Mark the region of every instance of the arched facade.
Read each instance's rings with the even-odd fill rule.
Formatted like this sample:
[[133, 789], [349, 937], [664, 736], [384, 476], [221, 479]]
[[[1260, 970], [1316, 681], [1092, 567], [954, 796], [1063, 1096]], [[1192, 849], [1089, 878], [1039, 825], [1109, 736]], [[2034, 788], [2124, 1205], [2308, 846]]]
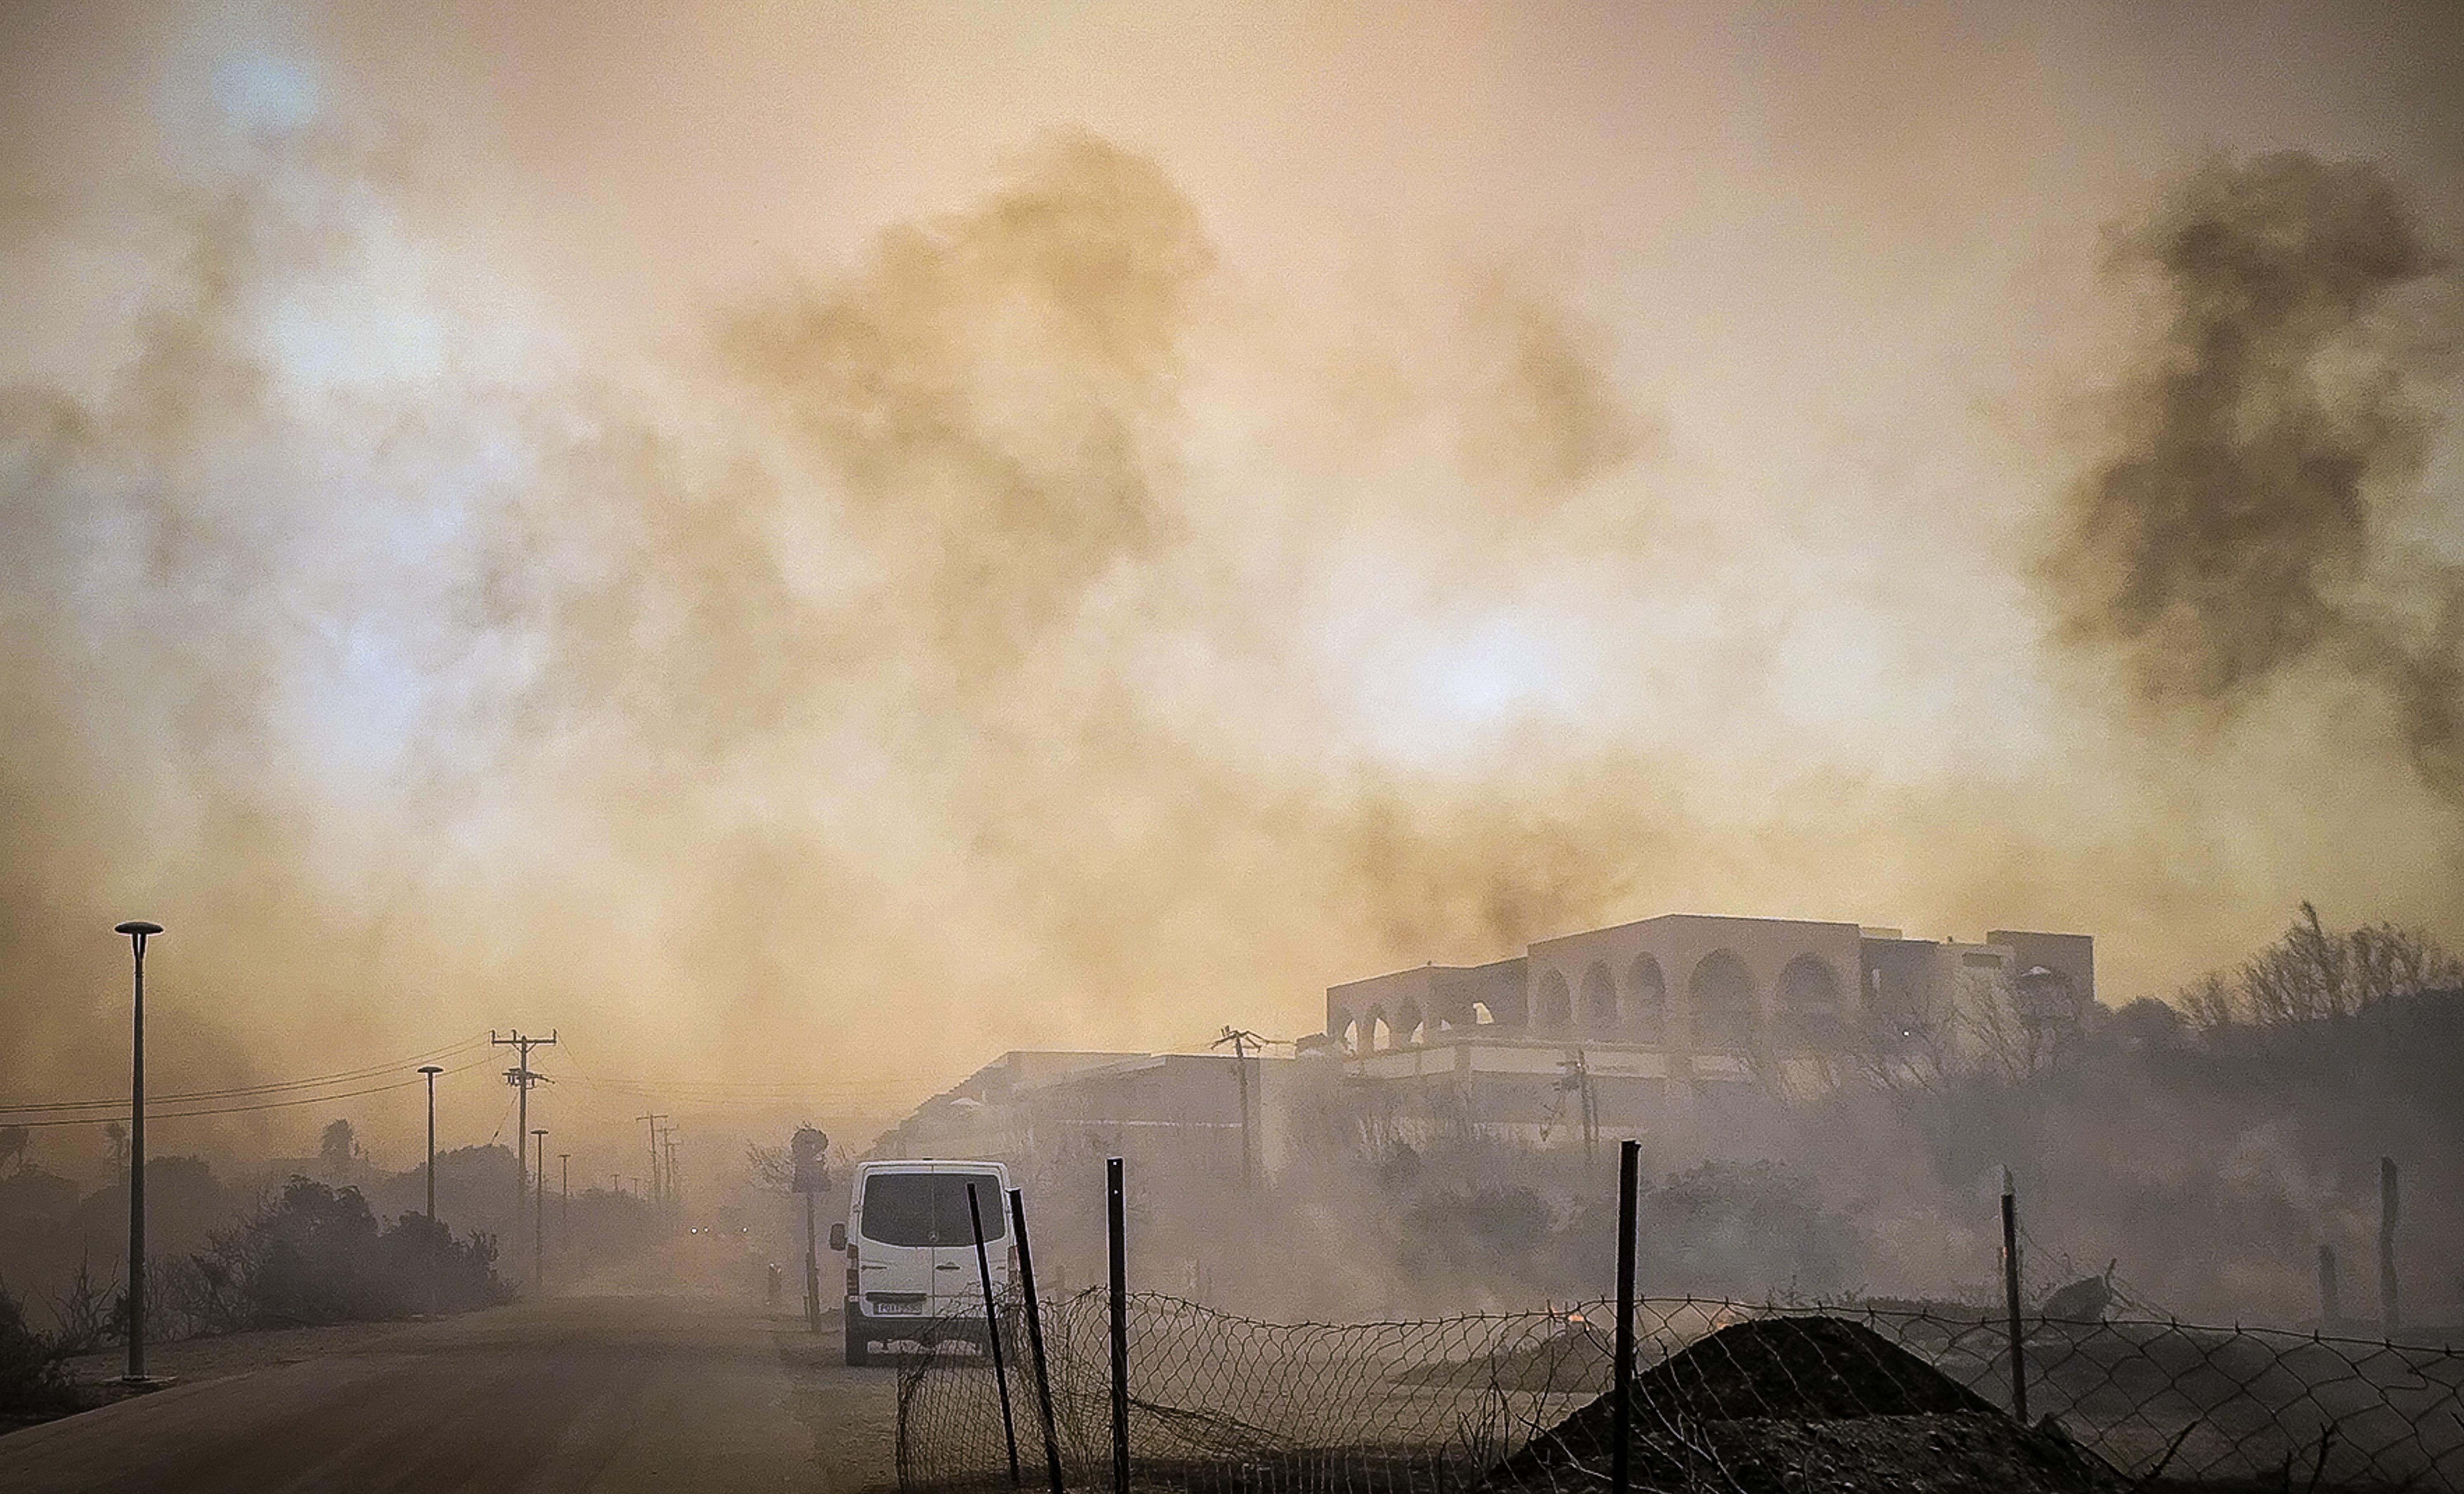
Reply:
[[[1478, 966], [1419, 966], [1328, 989], [1328, 1032], [1358, 1028], [1348, 1051], [1436, 1047], [1476, 1030], [1484, 1041], [1597, 1042], [1661, 1048], [1692, 1066], [1668, 1070], [1674, 1075], [1744, 1077], [1735, 1061], [1756, 1056], [1776, 1056], [1849, 1042], [1861, 1032], [1866, 999], [1862, 977], [1874, 941], [1854, 924], [1678, 914], [1534, 942], [1521, 956]], [[2052, 969], [2087, 968], [2048, 935], [2039, 937]], [[1387, 1023], [1382, 1042], [1371, 1018]]]

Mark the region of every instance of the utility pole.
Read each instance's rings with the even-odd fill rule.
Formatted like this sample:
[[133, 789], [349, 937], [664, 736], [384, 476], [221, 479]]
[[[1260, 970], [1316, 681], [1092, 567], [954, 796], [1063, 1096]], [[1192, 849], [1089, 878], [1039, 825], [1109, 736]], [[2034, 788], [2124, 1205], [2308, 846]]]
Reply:
[[655, 1207], [659, 1197], [660, 1147], [659, 1123], [667, 1118], [664, 1114], [654, 1112], [635, 1119], [648, 1123], [650, 1162], [649, 1199]]
[[537, 1168], [535, 1174], [534, 1208], [534, 1294], [544, 1296], [544, 1241], [543, 1219], [544, 1168], [544, 1139], [548, 1132], [544, 1128], [531, 1131], [537, 1151]]
[[162, 926], [145, 920], [129, 920], [117, 925], [114, 932], [131, 938], [134, 963], [131, 1116], [129, 1146], [130, 1200], [126, 1298], [128, 1312], [128, 1351], [124, 1381], [133, 1385], [149, 1384], [144, 1366], [145, 1313], [144, 1096], [143, 967], [147, 937], [164, 933]]
[[560, 1220], [560, 1247], [570, 1250], [570, 1153], [560, 1153], [561, 1172]]
[[1243, 1186], [1245, 1190], [1255, 1186], [1260, 1171], [1252, 1129], [1252, 1091], [1250, 1078], [1249, 1056], [1251, 1045], [1264, 1046], [1264, 1040], [1253, 1033], [1227, 1025], [1222, 1030], [1222, 1035], [1209, 1046], [1218, 1047], [1230, 1044], [1233, 1049], [1239, 1092]]
[[669, 1127], [662, 1135], [665, 1153], [667, 1204], [671, 1214], [681, 1215], [681, 1197], [676, 1161], [676, 1144], [673, 1127]]
[[531, 1087], [545, 1080], [531, 1070], [528, 1061], [531, 1048], [558, 1043], [554, 1029], [545, 1040], [526, 1037], [516, 1029], [509, 1038], [498, 1038], [492, 1029], [490, 1042], [496, 1045], [510, 1045], [517, 1048], [517, 1066], [505, 1071], [507, 1082], [517, 1088], [518, 1094], [517, 1126], [515, 1152], [517, 1163], [515, 1226], [518, 1227], [519, 1206], [526, 1192], [522, 1138], [527, 1132], [527, 1099]]

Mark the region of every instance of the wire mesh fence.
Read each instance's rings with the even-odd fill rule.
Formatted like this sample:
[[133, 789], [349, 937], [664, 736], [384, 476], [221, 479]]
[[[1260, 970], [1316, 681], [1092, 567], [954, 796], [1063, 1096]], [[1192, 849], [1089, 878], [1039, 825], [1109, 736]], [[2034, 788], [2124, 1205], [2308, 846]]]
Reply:
[[[2464, 1351], [2155, 1322], [2026, 1320], [2032, 1429], [2011, 1420], [2009, 1329], [1998, 1311], [1934, 1307], [1776, 1307], [1722, 1301], [1645, 1299], [1637, 1304], [1638, 1370], [1633, 1391], [1633, 1484], [1639, 1488], [1750, 1490], [1864, 1485], [1864, 1475], [1887, 1471], [1890, 1488], [2128, 1489], [2160, 1482], [2297, 1489], [2403, 1487], [2464, 1493]], [[1130, 1441], [1138, 1487], [1270, 1494], [1452, 1494], [1457, 1490], [1606, 1489], [1615, 1306], [1351, 1325], [1263, 1323], [1168, 1296], [1140, 1293], [1128, 1299]], [[1001, 1414], [979, 1318], [919, 1326], [900, 1363], [896, 1451], [899, 1484], [913, 1493], [1008, 1486], [1010, 1475]], [[1108, 1297], [1092, 1290], [1044, 1307], [1056, 1451], [1069, 1488], [1107, 1489], [1112, 1481]], [[1027, 1485], [1045, 1483], [1045, 1451], [1030, 1365], [1013, 1365], [1016, 1438]]]

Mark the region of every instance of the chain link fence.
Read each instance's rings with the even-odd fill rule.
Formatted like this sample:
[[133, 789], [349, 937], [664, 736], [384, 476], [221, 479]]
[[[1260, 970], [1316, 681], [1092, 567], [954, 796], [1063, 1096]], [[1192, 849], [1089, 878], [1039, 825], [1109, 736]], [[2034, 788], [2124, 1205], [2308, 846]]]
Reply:
[[[1858, 1307], [1783, 1307], [1719, 1301], [1643, 1299], [1638, 1303], [1632, 1475], [1636, 1488], [1753, 1490], [1862, 1486], [1878, 1472], [1891, 1488], [2127, 1489], [2164, 1483], [2277, 1489], [2424, 1489], [2464, 1494], [2464, 1351], [2162, 1322], [2026, 1320], [2026, 1363], [2035, 1429], [2011, 1421], [2008, 1323], [1988, 1308]], [[1130, 1439], [1136, 1485], [1217, 1494], [1447, 1494], [1470, 1490], [1607, 1489], [1614, 1304], [1595, 1303], [1561, 1310], [1348, 1325], [1263, 1323], [1168, 1296], [1139, 1293], [1127, 1300]], [[1007, 1487], [1011, 1475], [1001, 1412], [979, 1319], [920, 1326], [899, 1368], [896, 1452], [899, 1484], [908, 1493]], [[1071, 1489], [1107, 1489], [1111, 1480], [1109, 1297], [1091, 1290], [1045, 1306], [1049, 1381], [1063, 1478]], [[1018, 1457], [1027, 1487], [1045, 1484], [1045, 1448], [1023, 1333], [1006, 1330]]]

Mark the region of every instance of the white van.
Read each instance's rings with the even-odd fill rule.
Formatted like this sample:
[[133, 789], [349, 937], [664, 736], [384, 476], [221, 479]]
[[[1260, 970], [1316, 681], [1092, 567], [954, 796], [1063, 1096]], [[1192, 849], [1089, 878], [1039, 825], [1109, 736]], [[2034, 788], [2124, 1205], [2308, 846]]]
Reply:
[[832, 1247], [846, 1250], [846, 1363], [866, 1365], [873, 1343], [957, 1338], [980, 1342], [984, 1334], [983, 1301], [969, 1210], [968, 1186], [975, 1187], [996, 1298], [1005, 1291], [1014, 1270], [1015, 1253], [1008, 1227], [1008, 1174], [1002, 1164], [983, 1161], [921, 1159], [862, 1162], [854, 1169], [847, 1223], [832, 1227]]

